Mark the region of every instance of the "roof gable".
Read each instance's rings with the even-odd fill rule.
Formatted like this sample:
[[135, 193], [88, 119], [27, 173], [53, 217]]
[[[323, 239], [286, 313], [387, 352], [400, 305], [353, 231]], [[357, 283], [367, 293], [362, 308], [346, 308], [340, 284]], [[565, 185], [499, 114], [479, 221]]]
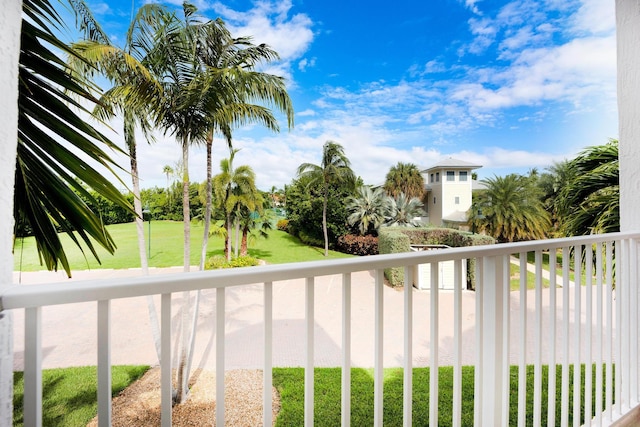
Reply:
[[451, 169], [466, 169], [470, 170], [477, 169], [482, 167], [482, 165], [472, 164], [474, 163], [467, 162], [450, 157], [434, 165], [422, 171], [422, 172], [426, 172], [437, 169], [442, 169], [446, 168]]

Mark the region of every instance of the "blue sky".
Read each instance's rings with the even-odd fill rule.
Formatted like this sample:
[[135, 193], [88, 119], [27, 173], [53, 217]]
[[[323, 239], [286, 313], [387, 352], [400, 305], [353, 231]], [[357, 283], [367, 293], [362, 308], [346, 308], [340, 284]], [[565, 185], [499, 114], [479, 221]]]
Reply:
[[[330, 139], [343, 145], [355, 171], [368, 184], [380, 184], [390, 167], [401, 161], [428, 167], [448, 156], [484, 165], [477, 171], [481, 178], [544, 167], [574, 155], [587, 146], [601, 144], [617, 136], [615, 19], [614, 0], [516, 0], [511, 2], [487, 0], [371, 1], [300, 0], [230, 1], [223, 2], [200, 0], [194, 2], [204, 16], [224, 18], [234, 35], [253, 35], [255, 43], [267, 43], [280, 53], [281, 60], [264, 70], [286, 77], [295, 112], [295, 127], [289, 132], [281, 121], [282, 133], [272, 134], [256, 126], [236, 130], [233, 144], [240, 149], [235, 164], [248, 164], [256, 171], [258, 187], [265, 189], [290, 183], [298, 166], [304, 162], [319, 163], [323, 143]], [[165, 186], [164, 164], [173, 165], [180, 157], [179, 145], [172, 138], [159, 135], [153, 147], [141, 142], [139, 149], [142, 187]], [[88, 0], [93, 12], [116, 43], [122, 40], [131, 14], [131, 0]], [[195, 182], [205, 179], [204, 150], [192, 149], [190, 176]], [[214, 167], [228, 153], [220, 138], [214, 148]], [[165, 3], [177, 8], [182, 2], [177, 0]]]

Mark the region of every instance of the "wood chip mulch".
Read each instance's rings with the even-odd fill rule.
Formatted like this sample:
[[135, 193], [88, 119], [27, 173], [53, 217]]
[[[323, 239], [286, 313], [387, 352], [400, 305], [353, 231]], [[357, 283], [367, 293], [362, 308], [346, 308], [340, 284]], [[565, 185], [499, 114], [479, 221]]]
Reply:
[[[112, 400], [112, 427], [136, 427], [159, 426], [161, 421], [160, 394], [160, 369], [156, 367], [151, 369]], [[262, 426], [262, 370], [232, 370], [225, 373], [225, 422], [227, 426], [249, 427]], [[187, 401], [173, 407], [172, 418], [172, 426], [215, 426], [215, 372], [197, 370], [193, 375], [190, 386], [190, 394]], [[274, 387], [272, 408], [274, 424], [280, 408], [280, 398]], [[87, 427], [97, 427], [97, 416], [89, 423]]]

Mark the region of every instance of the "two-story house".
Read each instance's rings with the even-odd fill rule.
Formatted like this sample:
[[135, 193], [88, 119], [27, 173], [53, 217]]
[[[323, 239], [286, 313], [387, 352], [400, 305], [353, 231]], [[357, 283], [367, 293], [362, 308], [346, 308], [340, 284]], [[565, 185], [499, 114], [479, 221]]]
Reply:
[[425, 207], [427, 211], [429, 223], [438, 226], [445, 226], [455, 228], [461, 228], [467, 221], [467, 212], [471, 206], [473, 190], [479, 189], [480, 185], [472, 179], [472, 171], [483, 166], [451, 158], [448, 158], [422, 171], [425, 178], [426, 188]]

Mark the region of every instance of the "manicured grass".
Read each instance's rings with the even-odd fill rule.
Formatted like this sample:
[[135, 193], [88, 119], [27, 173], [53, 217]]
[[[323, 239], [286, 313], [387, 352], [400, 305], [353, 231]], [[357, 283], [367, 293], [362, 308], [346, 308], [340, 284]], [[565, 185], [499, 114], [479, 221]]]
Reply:
[[[97, 370], [95, 366], [58, 369], [43, 370], [42, 375], [43, 404], [42, 413], [44, 426], [74, 427], [79, 426], [85, 426], [97, 413]], [[149, 366], [112, 366], [112, 395], [115, 395], [144, 374], [148, 370]], [[13, 401], [14, 409], [13, 422], [14, 426], [22, 426], [24, 422], [23, 413], [23, 401], [24, 385], [23, 372], [14, 372], [14, 397]]]
[[[116, 243], [117, 247], [115, 255], [111, 255], [101, 248], [96, 248], [102, 264], [98, 263], [89, 252], [85, 250], [86, 258], [66, 234], [61, 236], [72, 270], [107, 268], [118, 269], [139, 267], [139, 256], [135, 223], [108, 225], [108, 230]], [[271, 230], [268, 239], [261, 239], [249, 244], [249, 254], [270, 263], [283, 263], [326, 259], [323, 255], [323, 249], [304, 245], [299, 239], [279, 230]], [[183, 226], [182, 222], [162, 221], [151, 221], [151, 256], [148, 263], [152, 267], [164, 267], [179, 266], [183, 264]], [[38, 257], [34, 238], [16, 239], [14, 253], [14, 271], [34, 271], [43, 270]], [[198, 265], [204, 230], [203, 224], [193, 222], [191, 226], [191, 265]], [[207, 256], [223, 255], [223, 240], [219, 237], [210, 237], [207, 247]], [[328, 258], [340, 258], [351, 256], [331, 250]], [[145, 238], [148, 238], [148, 223], [145, 223]]]
[[[83, 426], [97, 414], [97, 383], [96, 366], [47, 370], [43, 370], [43, 426]], [[281, 410], [276, 421], [276, 427], [299, 426], [304, 425], [304, 368], [273, 368], [273, 383], [281, 397]], [[339, 426], [341, 409], [341, 368], [316, 368], [314, 372], [315, 426]], [[374, 389], [373, 370], [369, 369], [353, 368], [351, 375], [351, 425], [364, 426], [373, 424]], [[384, 426], [402, 426], [403, 400], [403, 370], [399, 368], [384, 369]], [[413, 425], [425, 426], [429, 424], [429, 368], [413, 368]], [[453, 367], [440, 367], [439, 372], [438, 421], [441, 426], [452, 425]], [[474, 414], [474, 367], [465, 365], [462, 369], [462, 394], [461, 409], [463, 426], [473, 426]], [[149, 366], [113, 366], [112, 371], [112, 394], [116, 394], [141, 376]], [[14, 426], [23, 426], [23, 372], [14, 372]], [[512, 366], [510, 372], [509, 425], [515, 425], [518, 415], [518, 367]], [[527, 402], [526, 411], [527, 425], [533, 425], [533, 366], [527, 366]], [[548, 396], [547, 392], [548, 366], [542, 366], [542, 425], [546, 425]], [[569, 424], [572, 424], [573, 387], [571, 379], [569, 400]], [[558, 395], [556, 403], [556, 425], [560, 425], [561, 403]], [[558, 365], [556, 376], [557, 390], [560, 390], [562, 367]], [[569, 366], [569, 377], [573, 379], [573, 366]], [[593, 407], [595, 407], [595, 384], [593, 390]], [[584, 420], [584, 404], [582, 407], [581, 424]], [[583, 379], [586, 365], [581, 365]], [[584, 401], [584, 379], [581, 394]], [[595, 377], [595, 364], [593, 371]]]
[[[276, 426], [280, 427], [299, 426], [304, 424], [304, 370], [300, 368], [273, 368], [273, 383], [281, 395], [281, 411], [276, 421]], [[315, 386], [314, 418], [316, 426], [339, 426], [341, 413], [341, 368], [316, 368], [314, 372]], [[374, 391], [373, 370], [354, 368], [352, 374], [351, 424], [355, 426], [373, 425], [373, 407]], [[383, 417], [385, 426], [402, 426], [403, 372], [402, 368], [392, 368], [384, 370], [384, 402]], [[413, 368], [413, 425], [422, 426], [429, 426], [429, 368]], [[452, 425], [453, 367], [440, 367], [438, 377], [439, 390], [438, 401], [438, 424], [443, 427]], [[474, 414], [474, 367], [465, 365], [462, 369], [462, 396], [461, 409], [463, 426], [473, 426]], [[510, 380], [509, 425], [516, 425], [518, 417], [518, 367], [512, 366], [510, 372]], [[533, 425], [533, 366], [527, 366], [527, 407], [526, 411], [527, 425]], [[542, 425], [547, 425], [547, 401], [548, 367], [543, 365], [542, 394]], [[573, 388], [571, 384], [569, 400], [569, 426], [572, 423]], [[558, 395], [556, 403], [556, 425], [560, 426], [561, 404]], [[561, 386], [561, 375], [562, 367], [558, 365], [556, 375], [558, 391]], [[570, 365], [570, 378], [573, 378], [573, 367]], [[584, 401], [584, 379], [581, 394]], [[581, 424], [585, 418], [583, 406]], [[583, 378], [585, 366], [582, 365]]]

